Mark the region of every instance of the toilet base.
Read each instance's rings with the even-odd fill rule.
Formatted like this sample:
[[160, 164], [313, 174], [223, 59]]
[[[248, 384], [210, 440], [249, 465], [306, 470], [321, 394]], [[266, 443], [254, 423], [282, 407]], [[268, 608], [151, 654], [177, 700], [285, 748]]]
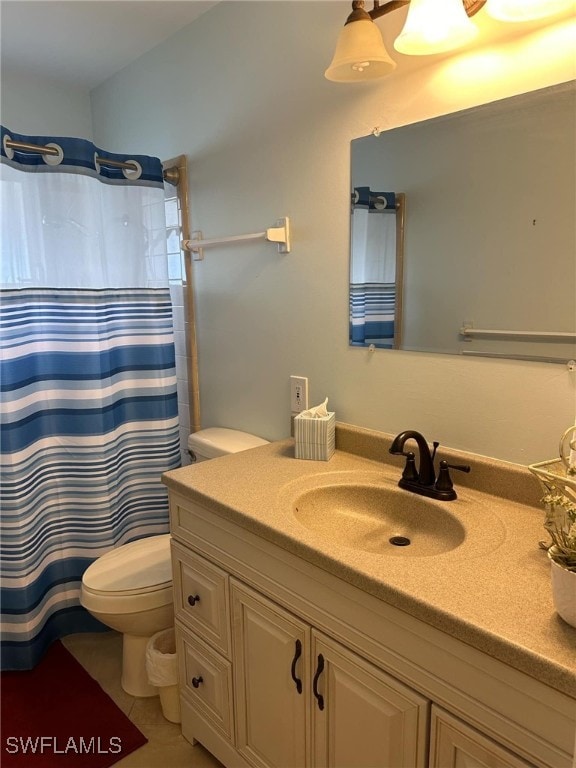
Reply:
[[149, 685], [146, 667], [146, 649], [149, 638], [135, 635], [123, 634], [123, 661], [121, 683], [123, 690], [130, 695], [137, 697], [150, 697], [158, 695], [159, 691], [155, 686]]

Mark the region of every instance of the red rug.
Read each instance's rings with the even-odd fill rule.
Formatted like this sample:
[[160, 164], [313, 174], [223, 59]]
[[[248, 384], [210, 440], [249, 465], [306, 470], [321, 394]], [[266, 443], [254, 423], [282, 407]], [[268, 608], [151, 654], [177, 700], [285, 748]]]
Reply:
[[148, 741], [73, 656], [57, 640], [49, 649], [39, 664], [32, 671], [2, 672], [1, 682], [2, 747], [0, 757], [1, 768], [108, 768]]

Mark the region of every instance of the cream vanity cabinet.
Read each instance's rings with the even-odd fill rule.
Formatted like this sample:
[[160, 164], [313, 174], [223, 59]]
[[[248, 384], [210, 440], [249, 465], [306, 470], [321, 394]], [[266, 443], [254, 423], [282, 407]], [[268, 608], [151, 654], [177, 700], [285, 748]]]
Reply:
[[428, 702], [391, 677], [243, 584], [233, 580], [231, 586], [234, 635], [234, 668], [238, 747], [242, 755], [259, 768], [267, 766], [303, 767], [309, 764], [308, 744], [312, 751], [314, 766], [369, 767], [410, 766], [418, 768], [425, 765], [426, 727]]
[[229, 768], [324, 768], [570, 768], [573, 744], [574, 700], [363, 592], [356, 587], [238, 525], [224, 515], [170, 491], [176, 626], [184, 737], [199, 741]]
[[[214, 728], [249, 762], [259, 768], [302, 768], [310, 764], [309, 749], [313, 753], [313, 766], [370, 767], [408, 766], [422, 768], [426, 765], [428, 701], [329, 637], [316, 630], [286, 610], [198, 555], [174, 544], [176, 608], [181, 687], [186, 701]], [[232, 623], [232, 644], [230, 648], [227, 622], [222, 621], [229, 603]], [[235, 705], [236, 735], [232, 734], [232, 699]]]

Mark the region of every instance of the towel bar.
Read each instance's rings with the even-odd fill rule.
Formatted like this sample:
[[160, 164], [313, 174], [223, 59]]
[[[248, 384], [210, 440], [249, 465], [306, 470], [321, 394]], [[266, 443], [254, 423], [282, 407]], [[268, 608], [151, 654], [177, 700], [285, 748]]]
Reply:
[[576, 339], [576, 333], [572, 332], [557, 331], [543, 331], [529, 330], [525, 331], [488, 329], [475, 328], [470, 325], [464, 324], [460, 329], [459, 333], [463, 336], [475, 336], [495, 337], [526, 338], [531, 338], [535, 339], [539, 338], [549, 340], [553, 339], [564, 340]]
[[193, 260], [201, 260], [204, 258], [203, 249], [206, 247], [225, 245], [238, 242], [246, 242], [264, 239], [278, 244], [278, 253], [290, 253], [290, 233], [289, 218], [285, 217], [276, 221], [275, 226], [263, 232], [216, 238], [204, 239], [201, 231], [196, 231], [192, 233], [192, 238], [187, 240], [183, 240], [181, 244], [183, 249], [192, 252]]

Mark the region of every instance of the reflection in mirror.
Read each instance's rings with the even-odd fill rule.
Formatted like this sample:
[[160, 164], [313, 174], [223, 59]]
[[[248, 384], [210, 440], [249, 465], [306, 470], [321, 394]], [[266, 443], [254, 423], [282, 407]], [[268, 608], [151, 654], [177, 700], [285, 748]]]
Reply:
[[[387, 346], [407, 350], [564, 362], [576, 357], [576, 229], [573, 218], [576, 207], [576, 85], [571, 82], [352, 141], [352, 188], [364, 187], [373, 190], [402, 190], [408, 202], [404, 232], [403, 279], [394, 300], [402, 306], [401, 337]], [[356, 255], [363, 252], [358, 243], [355, 207], [352, 219], [351, 258], [351, 302], [357, 279]], [[355, 328], [350, 340], [353, 345], [376, 343], [367, 338], [364, 343]], [[383, 268], [380, 273], [388, 283], [389, 274]]]
[[376, 192], [367, 187], [355, 187], [352, 194], [351, 221], [350, 304], [350, 344], [356, 346], [371, 346], [383, 348], [400, 348], [401, 342], [402, 316], [403, 237], [404, 211], [404, 195], [387, 192]]

